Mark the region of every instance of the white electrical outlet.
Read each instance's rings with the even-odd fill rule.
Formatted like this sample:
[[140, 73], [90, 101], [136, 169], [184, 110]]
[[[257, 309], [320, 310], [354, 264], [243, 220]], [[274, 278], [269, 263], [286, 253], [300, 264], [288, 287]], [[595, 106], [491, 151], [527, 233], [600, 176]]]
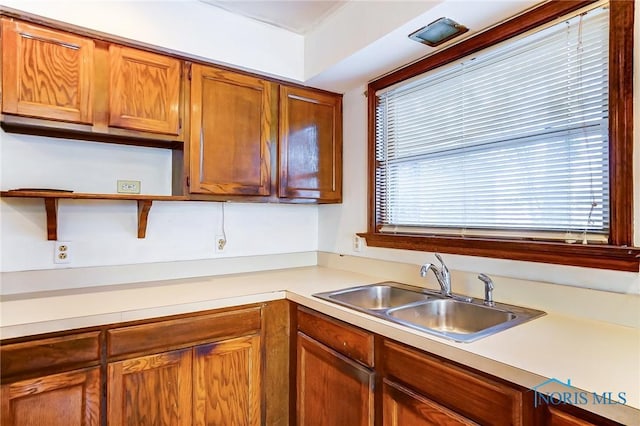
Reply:
[[71, 263], [72, 257], [72, 253], [71, 246], [70, 242], [56, 241], [54, 247], [54, 263], [59, 264], [66, 264]]
[[226, 246], [227, 243], [225, 235], [216, 235], [215, 238], [215, 249], [216, 253], [224, 253]]
[[136, 194], [140, 194], [141, 185], [141, 181], [131, 180], [117, 180], [117, 192], [120, 193]]
[[363, 241], [362, 238], [357, 235], [354, 235], [353, 238], [353, 251], [356, 252], [361, 252], [362, 250]]

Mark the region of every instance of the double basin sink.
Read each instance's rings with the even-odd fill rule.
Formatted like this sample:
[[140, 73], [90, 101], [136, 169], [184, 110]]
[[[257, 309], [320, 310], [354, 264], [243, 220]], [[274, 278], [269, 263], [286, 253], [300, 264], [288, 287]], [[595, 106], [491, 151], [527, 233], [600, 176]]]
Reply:
[[394, 282], [380, 283], [315, 294], [316, 297], [332, 302], [427, 333], [459, 342], [471, 342], [544, 315], [545, 312], [537, 310], [499, 303], [489, 306], [485, 305], [482, 300], [469, 298], [451, 298], [429, 290]]

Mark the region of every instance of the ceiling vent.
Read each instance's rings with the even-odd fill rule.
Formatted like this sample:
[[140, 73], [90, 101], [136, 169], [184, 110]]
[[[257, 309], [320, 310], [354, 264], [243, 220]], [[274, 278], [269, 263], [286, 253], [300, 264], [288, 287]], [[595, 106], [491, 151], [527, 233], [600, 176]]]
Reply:
[[437, 46], [451, 39], [468, 31], [468, 28], [456, 22], [449, 18], [443, 17], [432, 22], [426, 26], [416, 31], [409, 35], [409, 38], [432, 47]]

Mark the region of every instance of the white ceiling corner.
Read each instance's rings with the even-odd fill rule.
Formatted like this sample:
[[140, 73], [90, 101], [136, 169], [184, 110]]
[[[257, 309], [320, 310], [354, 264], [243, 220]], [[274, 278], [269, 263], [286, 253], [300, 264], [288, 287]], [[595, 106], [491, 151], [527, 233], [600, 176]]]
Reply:
[[326, 18], [345, 4], [349, 0], [199, 0], [205, 3], [216, 6], [228, 11], [303, 35], [319, 24]]

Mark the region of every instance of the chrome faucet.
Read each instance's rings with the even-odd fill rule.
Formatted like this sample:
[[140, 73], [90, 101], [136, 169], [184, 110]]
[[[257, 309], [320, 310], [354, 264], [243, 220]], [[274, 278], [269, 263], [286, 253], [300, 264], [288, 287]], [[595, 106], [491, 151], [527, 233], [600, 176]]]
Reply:
[[485, 285], [485, 293], [484, 304], [488, 306], [495, 306], [495, 302], [493, 300], [493, 294], [494, 286], [493, 282], [491, 278], [485, 274], [480, 273], [477, 278], [482, 281]]
[[446, 265], [440, 255], [436, 253], [435, 255], [441, 264], [441, 267], [439, 268], [431, 263], [426, 263], [421, 267], [420, 272], [421, 277], [426, 277], [429, 270], [433, 271], [438, 283], [441, 288], [441, 295], [448, 297], [452, 297], [451, 290], [451, 278], [450, 273]]

